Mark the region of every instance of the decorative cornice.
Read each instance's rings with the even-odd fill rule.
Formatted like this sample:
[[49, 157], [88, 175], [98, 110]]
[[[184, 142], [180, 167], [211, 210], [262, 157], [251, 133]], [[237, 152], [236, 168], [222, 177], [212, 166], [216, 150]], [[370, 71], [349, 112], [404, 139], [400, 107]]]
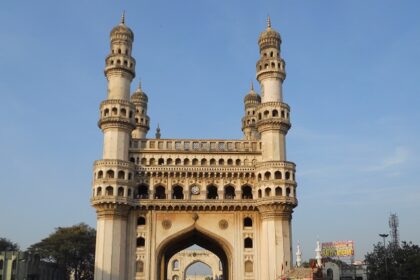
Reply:
[[101, 178], [97, 179], [94, 179], [94, 186], [102, 185], [100, 186], [115, 185], [121, 186], [134, 187], [136, 184], [136, 182], [132, 180], [128, 180], [115, 178]]
[[93, 201], [92, 200], [92, 204], [96, 209], [98, 219], [122, 219], [126, 220], [128, 216], [129, 211], [131, 207], [127, 205], [118, 204], [110, 203], [104, 202], [106, 203], [93, 203]]
[[257, 70], [257, 72], [256, 76], [257, 80], [261, 82], [263, 80], [269, 78], [277, 78], [281, 80], [282, 82], [284, 81], [286, 77], [286, 73], [284, 71], [280, 71], [275, 69], [263, 69], [261, 70]]
[[263, 113], [264, 109], [268, 108], [271, 109], [278, 108], [288, 111], [286, 112], [290, 112], [290, 106], [286, 103], [282, 102], [270, 101], [271, 102], [266, 102], [262, 103], [257, 106], [257, 111]]
[[103, 159], [99, 160], [96, 160], [94, 163], [94, 168], [105, 167], [111, 167], [124, 168], [132, 170], [134, 170], [136, 167], [135, 163], [132, 163], [132, 162], [115, 159]]
[[143, 210], [168, 211], [210, 211], [256, 211], [257, 209], [254, 202], [251, 200], [198, 200], [194, 201], [178, 200], [153, 200], [143, 199], [136, 205], [136, 209]]
[[295, 204], [290, 203], [265, 203], [267, 202], [259, 203], [258, 206], [257, 206], [263, 220], [267, 219], [271, 219], [278, 218], [285, 220], [291, 220], [293, 211], [293, 208], [297, 206], [297, 199]]
[[118, 65], [109, 65], [105, 67], [104, 73], [105, 75], [108, 79], [113, 76], [122, 76], [128, 78], [130, 81], [135, 78], [135, 74], [134, 65], [132, 69], [127, 66], [125, 66], [122, 64]]
[[284, 134], [288, 134], [287, 133], [291, 126], [290, 122], [284, 118], [278, 117], [272, 117], [264, 119], [261, 120], [257, 120], [257, 128], [259, 133], [260, 133], [271, 130], [278, 130]]
[[121, 105], [126, 106], [133, 110], [135, 110], [135, 106], [133, 102], [127, 100], [119, 99], [109, 99], [102, 101], [100, 104], [100, 109], [102, 109], [107, 105]]
[[291, 171], [295, 171], [296, 166], [295, 163], [288, 161], [265, 161], [263, 162], [257, 162], [255, 166], [256, 170], [262, 169], [265, 168], [283, 168], [288, 169]]
[[281, 179], [274, 179], [272, 180], [268, 180], [258, 181], [256, 186], [265, 188], [266, 187], [281, 186], [292, 187], [296, 187], [297, 185], [298, 184], [294, 181], [290, 179], [291, 180]]
[[126, 130], [130, 132], [135, 128], [135, 124], [133, 120], [127, 117], [115, 116], [107, 116], [105, 117], [100, 117], [102, 118], [98, 121], [98, 125], [103, 131], [110, 128], [120, 128]]
[[138, 166], [137, 169], [138, 172], [171, 172], [176, 173], [174, 172], [197, 173], [254, 173], [255, 170], [253, 166], [246, 167], [242, 166], [234, 167], [236, 166], [226, 166], [222, 167], [212, 166], [183, 166], [171, 165], [167, 166], [161, 165], [154, 166]]

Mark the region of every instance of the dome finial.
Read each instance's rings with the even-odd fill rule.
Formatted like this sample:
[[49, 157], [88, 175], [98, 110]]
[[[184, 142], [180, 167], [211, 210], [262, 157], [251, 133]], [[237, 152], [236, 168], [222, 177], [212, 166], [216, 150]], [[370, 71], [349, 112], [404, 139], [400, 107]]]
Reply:
[[254, 85], [252, 79], [251, 82], [251, 91], [254, 91]]
[[139, 80], [138, 88], [141, 92], [142, 89], [141, 80], [141, 77]]
[[271, 27], [271, 20], [269, 14], [267, 17], [267, 29], [270, 29]]
[[121, 20], [121, 24], [125, 24], [125, 9], [122, 14]]
[[156, 139], [160, 139], [161, 137], [160, 129], [159, 122], [156, 129], [155, 137]]

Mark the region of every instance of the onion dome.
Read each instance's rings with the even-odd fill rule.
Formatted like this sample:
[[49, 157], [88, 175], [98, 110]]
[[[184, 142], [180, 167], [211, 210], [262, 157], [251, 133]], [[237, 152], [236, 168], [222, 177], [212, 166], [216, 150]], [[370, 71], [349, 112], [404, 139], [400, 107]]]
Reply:
[[122, 16], [120, 24], [119, 24], [112, 29], [110, 33], [111, 38], [122, 38], [127, 37], [131, 39], [132, 42], [134, 39], [134, 34], [132, 30], [128, 27], [125, 24], [125, 11]]
[[271, 28], [271, 21], [269, 15], [267, 18], [267, 27], [265, 31], [261, 32], [258, 42], [260, 46], [260, 49], [268, 48], [270, 47], [279, 48], [281, 42], [281, 38], [279, 33], [275, 30]]
[[131, 101], [134, 102], [136, 101], [141, 102], [147, 103], [148, 101], [148, 97], [144, 91], [143, 91], [141, 87], [141, 83], [139, 82], [138, 88], [136, 90], [132, 95], [131, 97]]
[[257, 103], [261, 103], [261, 97], [254, 91], [254, 87], [252, 81], [251, 84], [251, 89], [248, 94], [244, 97], [244, 102], [247, 103], [255, 102]]

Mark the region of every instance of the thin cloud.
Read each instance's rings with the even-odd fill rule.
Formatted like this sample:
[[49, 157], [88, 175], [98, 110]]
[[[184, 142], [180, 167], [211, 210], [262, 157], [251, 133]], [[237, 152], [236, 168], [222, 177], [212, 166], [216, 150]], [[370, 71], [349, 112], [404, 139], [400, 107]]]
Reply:
[[[405, 147], [400, 146], [398, 147], [397, 147], [392, 155], [382, 159], [380, 162], [373, 165], [367, 167], [362, 170], [363, 171], [370, 172], [374, 172], [387, 170], [394, 167], [404, 165], [402, 164], [406, 163], [409, 158], [409, 150]], [[393, 174], [399, 174], [394, 172]]]

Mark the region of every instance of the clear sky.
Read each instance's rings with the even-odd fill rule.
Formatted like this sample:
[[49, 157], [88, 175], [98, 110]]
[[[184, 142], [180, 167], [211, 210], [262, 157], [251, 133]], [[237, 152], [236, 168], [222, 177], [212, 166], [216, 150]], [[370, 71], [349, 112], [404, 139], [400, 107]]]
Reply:
[[109, 52], [109, 31], [119, 22], [122, 10], [126, 10], [126, 22], [135, 33], [133, 54], [137, 61], [137, 76], [132, 89], [141, 77], [143, 88], [149, 96], [149, 110], [152, 126], [149, 136], [153, 136], [158, 121], [164, 138], [242, 138], [241, 119], [243, 112], [243, 98], [255, 77], [255, 64], [258, 58], [257, 36], [265, 27], [266, 15], [270, 14], [273, 26], [282, 36], [282, 55], [287, 64], [287, 78], [284, 85], [284, 99], [291, 107], [292, 128], [287, 137], [288, 159], [297, 163], [298, 196], [299, 202], [293, 217], [293, 243], [301, 242], [304, 260], [313, 256], [317, 237], [322, 241], [355, 239], [357, 257], [361, 258], [379, 240], [378, 233], [388, 232], [388, 216], [395, 211], [400, 219], [400, 238], [420, 244], [420, 78], [420, 4], [418, 0], [408, 1], [380, 0], [327, 1], [299, 0], [247, 1], [241, 0], [219, 1], [190, 0], [178, 1], [110, 1], [96, 0], [82, 1], [23, 1], [3, 1], [0, 5], [0, 97], [0, 236], [10, 238], [24, 248], [48, 235], [58, 226], [69, 226], [82, 221], [95, 226], [95, 211], [90, 205], [92, 162], [101, 157], [102, 135], [97, 126], [99, 104], [106, 96], [106, 80], [103, 75], [104, 59]]

